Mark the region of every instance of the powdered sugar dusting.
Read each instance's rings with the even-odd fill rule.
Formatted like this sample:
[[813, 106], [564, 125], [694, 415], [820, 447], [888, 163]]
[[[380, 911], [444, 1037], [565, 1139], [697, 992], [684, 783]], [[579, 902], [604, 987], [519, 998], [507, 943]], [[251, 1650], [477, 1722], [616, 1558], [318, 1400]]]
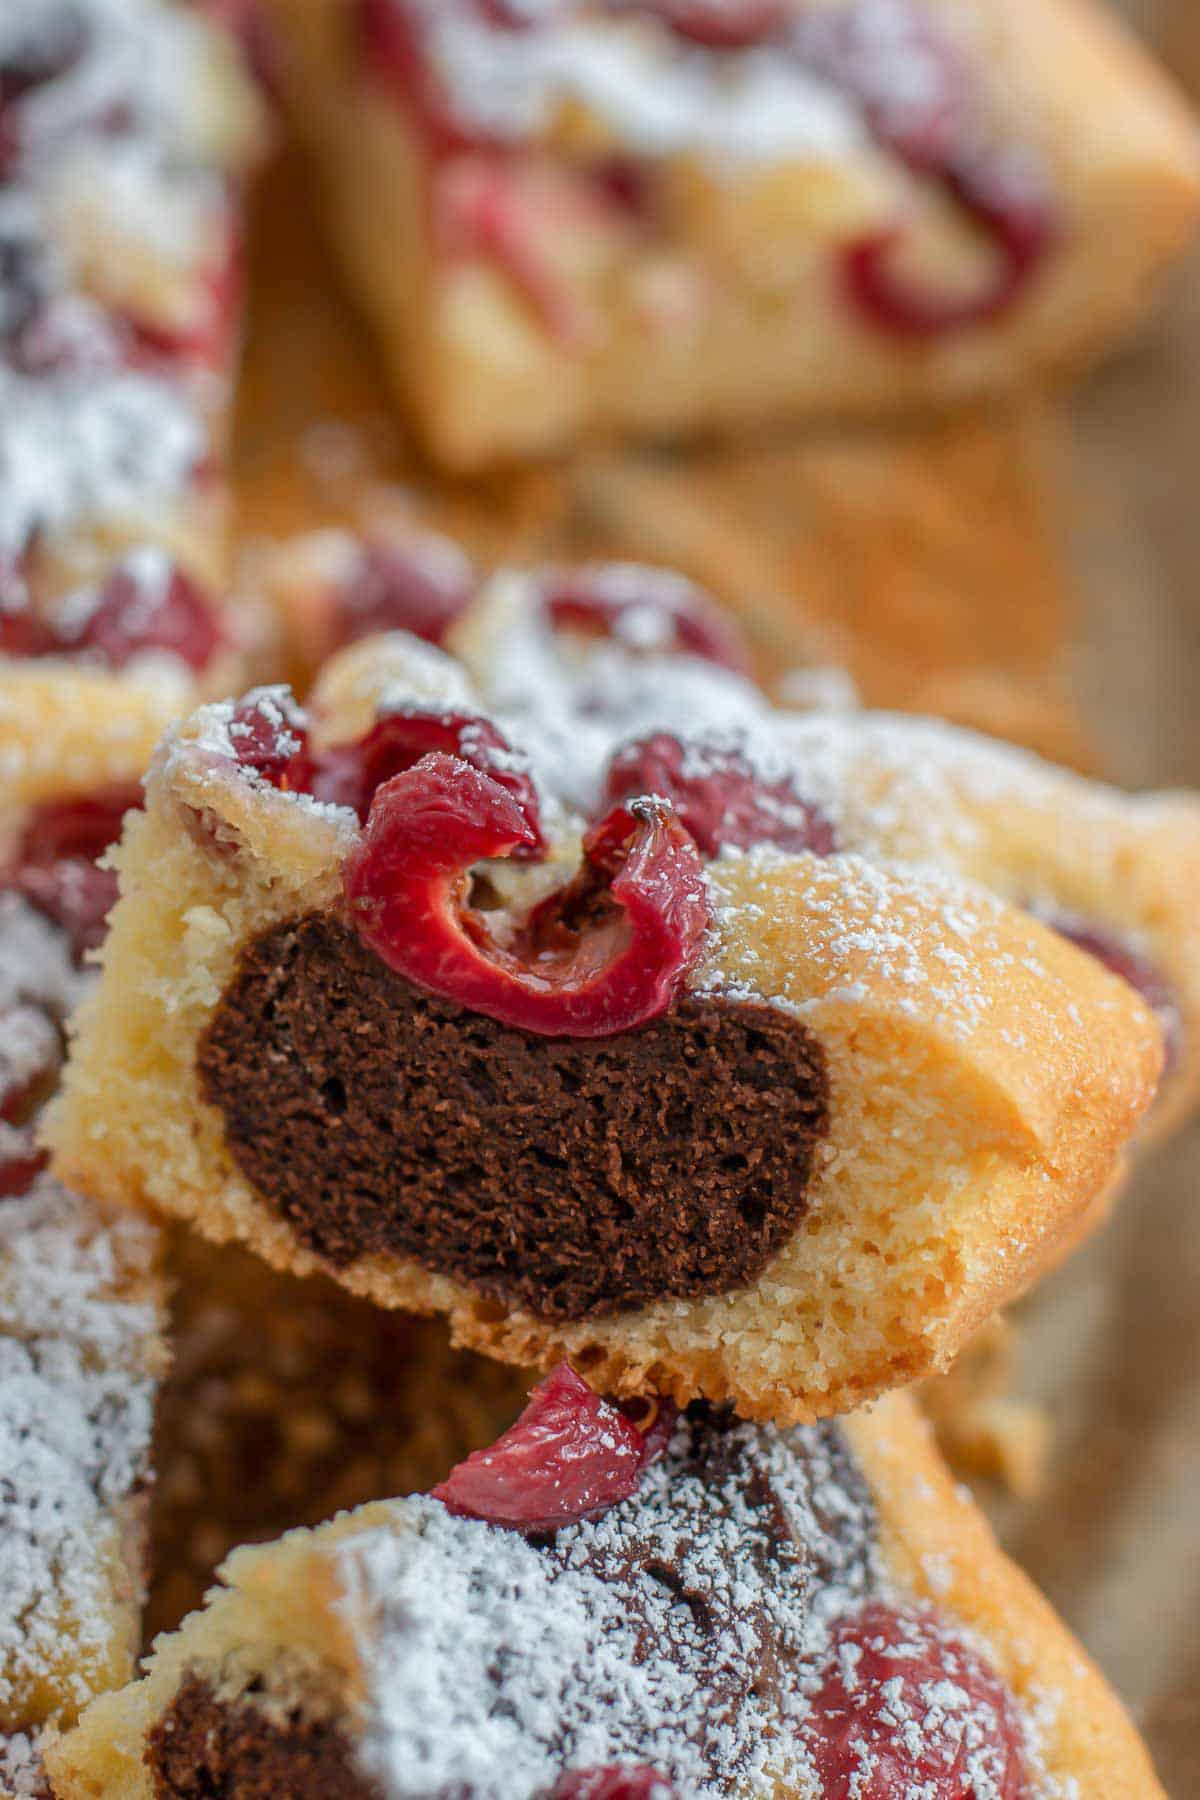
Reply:
[[376, 1646], [371, 1660], [372, 1712], [361, 1760], [391, 1797], [469, 1790], [478, 1800], [510, 1800], [547, 1791], [563, 1769], [630, 1763], [657, 1766], [694, 1800], [728, 1793], [731, 1779], [748, 1795], [774, 1793], [770, 1770], [787, 1701], [790, 1669], [817, 1643], [828, 1619], [871, 1589], [877, 1579], [871, 1502], [835, 1427], [780, 1433], [768, 1428], [693, 1420], [680, 1425], [667, 1455], [647, 1472], [637, 1494], [595, 1522], [560, 1531], [549, 1547], [448, 1514], [431, 1499], [411, 1503], [415, 1532], [370, 1534], [346, 1543], [339, 1555], [352, 1596], [370, 1609]]
[[60, 534], [108, 520], [135, 518], [166, 503], [183, 489], [201, 457], [205, 440], [201, 422], [184, 394], [169, 383], [132, 370], [71, 370], [47, 377], [30, 378], [0, 366], [0, 551], [19, 554], [37, 531]]
[[0, 1202], [0, 1469], [0, 1707], [34, 1682], [48, 1680], [68, 1705], [88, 1699], [87, 1661], [106, 1657], [125, 1620], [113, 1620], [112, 1569], [120, 1544], [117, 1510], [135, 1493], [146, 1472], [151, 1430], [158, 1322], [155, 1308], [146, 1298], [122, 1298], [149, 1277], [157, 1241], [153, 1227], [131, 1214], [109, 1224], [91, 1206], [45, 1176], [23, 1197]]
[[579, 8], [540, 9], [534, 30], [499, 29], [472, 0], [405, 0], [420, 22], [430, 59], [446, 89], [455, 114], [485, 135], [524, 140], [550, 128], [560, 108], [575, 102], [607, 123], [624, 146], [654, 156], [693, 151], [750, 162], [800, 155], [835, 156], [862, 142], [866, 133], [856, 113], [833, 88], [769, 47], [719, 56], [682, 42], [645, 9], [616, 17]]
[[44, 72], [5, 101], [5, 184], [0, 200], [0, 247], [6, 260], [0, 374], [0, 553], [17, 559], [37, 534], [65, 534], [159, 513], [186, 489], [207, 448], [201, 380], [179, 368], [139, 366], [130, 332], [143, 300], [149, 325], [188, 325], [178, 309], [210, 304], [205, 267], [232, 230], [232, 199], [223, 171], [215, 166], [201, 116], [211, 40], [200, 17], [154, 0], [9, 0], [0, 16], [0, 57]]

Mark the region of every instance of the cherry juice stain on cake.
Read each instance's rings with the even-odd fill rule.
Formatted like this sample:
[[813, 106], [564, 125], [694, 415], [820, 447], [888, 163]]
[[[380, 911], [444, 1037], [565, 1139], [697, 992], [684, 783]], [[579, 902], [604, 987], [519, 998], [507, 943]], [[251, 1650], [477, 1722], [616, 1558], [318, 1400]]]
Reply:
[[723, 1292], [755, 1279], [803, 1217], [815, 1156], [828, 1128], [828, 1082], [821, 1048], [796, 1020], [772, 1007], [684, 997], [653, 1023], [609, 1038], [570, 1040], [521, 1031], [422, 992], [388, 967], [336, 916], [315, 915], [272, 928], [249, 946], [200, 1046], [198, 1065], [204, 1096], [223, 1116], [229, 1146], [243, 1174], [307, 1246], [337, 1267], [374, 1253], [404, 1257], [546, 1319], [585, 1318], [663, 1299]]

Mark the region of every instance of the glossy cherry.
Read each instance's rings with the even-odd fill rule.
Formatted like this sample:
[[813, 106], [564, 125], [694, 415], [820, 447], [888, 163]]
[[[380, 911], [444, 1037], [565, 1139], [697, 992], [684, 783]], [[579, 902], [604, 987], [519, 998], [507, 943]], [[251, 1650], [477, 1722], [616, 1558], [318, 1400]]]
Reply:
[[72, 623], [69, 605], [59, 619], [51, 620], [33, 612], [25, 595], [23, 604], [14, 603], [0, 612], [0, 652], [14, 657], [85, 656], [111, 669], [122, 669], [139, 654], [154, 653], [175, 657], [199, 674], [228, 640], [213, 603], [191, 576], [167, 560], [135, 558], [120, 563], [105, 579], [94, 602], [77, 625]]
[[269, 785], [288, 791], [306, 792], [311, 775], [311, 764], [308, 753], [307, 716], [295, 701], [289, 689], [282, 687], [267, 687], [253, 690], [236, 705], [227, 730], [238, 766], [258, 777]]
[[477, 577], [468, 557], [450, 540], [431, 533], [402, 542], [366, 542], [354, 570], [335, 596], [338, 644], [344, 644], [375, 633], [402, 630], [438, 646], [475, 596]]
[[713, 601], [702, 589], [681, 577], [651, 568], [642, 570], [633, 565], [602, 564], [552, 572], [546, 579], [543, 602], [547, 618], [554, 629], [614, 639], [630, 650], [692, 656], [739, 673], [747, 672], [748, 658], [744, 644]]
[[550, 1800], [676, 1800], [676, 1791], [667, 1779], [649, 1767], [623, 1768], [619, 1766], [579, 1771], [570, 1771], [562, 1776], [551, 1792]]
[[[662, 1439], [653, 1442], [616, 1407], [603, 1400], [564, 1362], [534, 1390], [518, 1421], [489, 1448], [472, 1453], [432, 1493], [451, 1513], [530, 1533], [544, 1533], [597, 1517], [636, 1491], [644, 1469], [662, 1449]], [[584, 1788], [560, 1790], [565, 1793], [592, 1793]], [[675, 1417], [673, 1408], [664, 1408], [663, 1416]]]
[[687, 746], [670, 734], [658, 733], [622, 748], [611, 762], [604, 787], [606, 804], [615, 804], [635, 794], [654, 794], [667, 798], [704, 855], [714, 858], [724, 845], [745, 850], [764, 842], [791, 853], [806, 851], [825, 857], [836, 850], [835, 830], [825, 814], [799, 796], [790, 777], [767, 782], [756, 775], [741, 753], [712, 746]]
[[471, 908], [467, 896], [471, 866], [535, 847], [535, 829], [510, 791], [490, 775], [451, 755], [430, 754], [377, 790], [363, 835], [344, 865], [344, 889], [350, 916], [363, 938], [389, 966], [421, 988], [510, 1025], [549, 1036], [599, 1037], [634, 1028], [664, 1013], [701, 953], [710, 915], [702, 868], [695, 844], [665, 803], [641, 798], [614, 810], [584, 838], [582, 870], [575, 880], [535, 909], [505, 948], [492, 938], [485, 916]]
[[995, 1671], [971, 1645], [930, 1610], [897, 1610], [874, 1600], [836, 1627], [828, 1659], [811, 1698], [803, 1733], [824, 1800], [895, 1800], [898, 1795], [918, 1792], [924, 1800], [968, 1800], [985, 1789], [998, 1800], [1028, 1800], [1030, 1793], [1021, 1727], [1013, 1699]]
[[545, 846], [540, 824], [538, 795], [529, 775], [514, 765], [515, 759], [506, 738], [486, 719], [473, 714], [400, 711], [384, 714], [364, 737], [351, 744], [339, 745], [312, 758], [302, 785], [320, 801], [351, 807], [365, 824], [376, 791], [389, 779], [407, 770], [427, 754], [437, 752], [455, 757], [490, 776], [513, 797], [530, 829], [532, 841], [516, 846], [514, 857], [535, 858], [544, 854]]
[[118, 838], [126, 812], [143, 804], [140, 789], [113, 789], [87, 798], [49, 804], [36, 809], [25, 828], [5, 884], [15, 889], [66, 934], [76, 960], [103, 941], [108, 914], [117, 897], [117, 878], [113, 872], [96, 867], [96, 860]]

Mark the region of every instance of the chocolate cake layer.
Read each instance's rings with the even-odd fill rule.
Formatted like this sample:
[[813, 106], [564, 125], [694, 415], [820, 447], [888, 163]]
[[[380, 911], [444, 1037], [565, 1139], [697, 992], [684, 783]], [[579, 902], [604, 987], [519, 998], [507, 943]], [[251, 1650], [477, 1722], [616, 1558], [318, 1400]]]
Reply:
[[304, 1716], [299, 1710], [280, 1716], [248, 1701], [235, 1703], [219, 1699], [210, 1683], [195, 1674], [186, 1676], [170, 1706], [149, 1733], [145, 1757], [156, 1800], [318, 1800], [383, 1800], [379, 1788], [354, 1769], [350, 1746], [337, 1724]]
[[764, 1005], [684, 998], [665, 1017], [636, 1031], [598, 1040], [547, 1039], [512, 1029], [416, 990], [391, 970], [336, 916], [314, 915], [274, 928], [251, 944], [199, 1047], [202, 1092], [223, 1114], [230, 1150], [252, 1185], [289, 1223], [301, 1241], [337, 1267], [374, 1253], [404, 1257], [543, 1318], [578, 1319], [658, 1300], [724, 1292], [756, 1279], [802, 1218], [815, 1152], [828, 1130], [828, 1081], [821, 1047], [792, 1016]]

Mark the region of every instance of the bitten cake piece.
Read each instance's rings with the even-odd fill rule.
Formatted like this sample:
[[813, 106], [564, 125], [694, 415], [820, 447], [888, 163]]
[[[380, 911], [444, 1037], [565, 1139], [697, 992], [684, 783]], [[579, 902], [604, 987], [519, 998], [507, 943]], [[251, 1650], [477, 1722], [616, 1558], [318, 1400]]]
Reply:
[[[570, 1354], [610, 1390], [734, 1401], [746, 1415], [794, 1421], [828, 1413], [945, 1364], [990, 1311], [1014, 1295], [1080, 1231], [1151, 1099], [1163, 1057], [1162, 1026], [1133, 987], [1032, 914], [1036, 885], [1016, 904], [983, 886], [985, 846], [1009, 808], [986, 809], [985, 793], [1032, 792], [1050, 844], [1075, 796], [1136, 843], [1138, 807], [1076, 783], [1050, 802], [1055, 775], [979, 740], [880, 719], [775, 713], [735, 667], [737, 645], [691, 585], [665, 573], [616, 568], [503, 581], [463, 614], [453, 634], [464, 662], [404, 633], [360, 640], [327, 666], [306, 716], [279, 688], [204, 710], [168, 739], [120, 851], [122, 887], [99, 991], [82, 1008], [65, 1089], [48, 1127], [63, 1177], [102, 1198], [146, 1201], [302, 1273], [320, 1268], [386, 1306], [448, 1312], [459, 1341], [530, 1367]], [[1040, 865], [1017, 835], [1010, 865], [995, 853], [998, 883]], [[979, 804], [975, 823], [956, 799], [955, 771]], [[926, 745], [940, 753], [914, 791]]]
[[241, 310], [241, 182], [261, 143], [260, 114], [229, 39], [193, 10], [152, 0], [7, 0], [0, 23], [0, 757], [9, 797], [30, 802], [59, 793], [72, 773], [78, 791], [136, 779], [165, 723], [200, 700], [244, 683], [247, 632], [213, 598], [225, 575], [225, 495], [219, 474]]
[[460, 468], [557, 449], [593, 433], [692, 434], [828, 413], [874, 414], [956, 401], [1020, 383], [1102, 347], [1139, 307], [1152, 278], [1182, 243], [1197, 212], [1197, 148], [1185, 107], [1101, 6], [1079, 0], [720, 0], [269, 0], [284, 29], [283, 84], [325, 184], [330, 225], [397, 384], [435, 455]]
[[49, 1758], [60, 1800], [254, 1799], [268, 1793], [303, 1800], [400, 1800], [406, 1796], [470, 1794], [477, 1800], [789, 1800], [1064, 1800], [1075, 1793], [1142, 1800], [1162, 1795], [1143, 1747], [1114, 1697], [1037, 1593], [1000, 1554], [984, 1522], [941, 1468], [909, 1403], [897, 1397], [855, 1420], [787, 1430], [742, 1422], [698, 1404], [681, 1416], [655, 1401], [618, 1411], [564, 1365], [535, 1392], [522, 1419], [489, 1450], [475, 1453], [429, 1495], [379, 1504], [230, 1559], [206, 1609], [157, 1645], [145, 1680], [97, 1703]]

